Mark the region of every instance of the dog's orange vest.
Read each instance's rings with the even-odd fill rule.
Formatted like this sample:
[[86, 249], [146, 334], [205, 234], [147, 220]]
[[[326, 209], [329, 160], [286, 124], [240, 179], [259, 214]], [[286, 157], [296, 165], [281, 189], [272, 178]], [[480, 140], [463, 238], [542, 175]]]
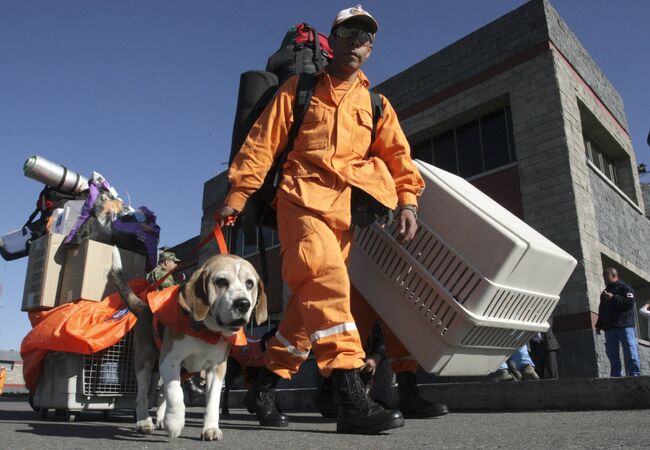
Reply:
[[[178, 302], [178, 298], [181, 287], [176, 285], [157, 291], [149, 292], [143, 300], [147, 302], [151, 310], [159, 322], [176, 332], [192, 336], [211, 344], [217, 344], [222, 337], [222, 333], [210, 330], [201, 324], [193, 321], [187, 312], [183, 310]], [[233, 345], [245, 345], [247, 341], [243, 329], [240, 328], [238, 332], [231, 336], [223, 336]]]

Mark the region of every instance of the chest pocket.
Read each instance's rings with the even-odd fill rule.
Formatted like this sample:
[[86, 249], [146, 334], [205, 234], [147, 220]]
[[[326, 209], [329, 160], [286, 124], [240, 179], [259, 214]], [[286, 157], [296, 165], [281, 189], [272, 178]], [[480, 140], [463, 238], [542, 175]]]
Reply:
[[301, 150], [320, 149], [329, 147], [329, 127], [327, 121], [327, 116], [326, 107], [312, 104], [305, 113], [304, 119], [296, 138], [294, 148], [299, 151]]
[[356, 113], [356, 125], [353, 133], [354, 139], [354, 144], [353, 148], [355, 152], [365, 158], [368, 154], [371, 142], [371, 138], [373, 123], [372, 115], [369, 111], [360, 109]]

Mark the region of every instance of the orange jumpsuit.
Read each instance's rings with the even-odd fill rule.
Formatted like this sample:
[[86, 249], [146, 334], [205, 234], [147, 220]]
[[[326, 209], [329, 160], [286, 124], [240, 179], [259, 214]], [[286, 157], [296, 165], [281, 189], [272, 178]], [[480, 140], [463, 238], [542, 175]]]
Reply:
[[[341, 82], [326, 73], [320, 75], [310, 104], [283, 169], [283, 175], [276, 198], [277, 217], [283, 264], [282, 274], [292, 293], [277, 334], [268, 341], [265, 366], [284, 378], [291, 378], [312, 349], [322, 375], [328, 376], [332, 369], [352, 369], [362, 366], [364, 355], [360, 338], [350, 310], [350, 286], [347, 267], [351, 236], [350, 229], [351, 220], [350, 207], [351, 185], [361, 188], [390, 209], [403, 204], [417, 205], [417, 198], [425, 185], [410, 157], [410, 149], [392, 106], [383, 98], [383, 115], [377, 123], [375, 140], [371, 148], [372, 112], [367, 78], [360, 71], [357, 78], [345, 92], [340, 89]], [[260, 187], [274, 159], [287, 144], [298, 77], [293, 77], [283, 84], [251, 130], [229, 171], [230, 191], [223, 203], [240, 212], [249, 196]]]

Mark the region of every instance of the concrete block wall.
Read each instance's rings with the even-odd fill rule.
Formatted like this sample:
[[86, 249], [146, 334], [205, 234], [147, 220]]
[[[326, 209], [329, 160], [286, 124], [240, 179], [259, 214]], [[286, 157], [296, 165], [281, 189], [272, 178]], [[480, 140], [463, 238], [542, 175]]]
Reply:
[[590, 184], [593, 197], [596, 226], [600, 243], [607, 248], [608, 252], [613, 252], [628, 262], [629, 267], [633, 272], [647, 271], [650, 267], [650, 253], [647, 246], [650, 241], [650, 220], [644, 215], [634, 209], [600, 176], [594, 170], [590, 170]]
[[376, 87], [376, 90], [388, 96], [397, 111], [403, 110], [420, 100], [425, 99], [462, 80], [472, 77], [505, 60], [548, 40], [548, 29], [545, 23], [544, 4], [541, 0], [534, 0], [501, 17], [421, 61], [405, 71], [390, 78]]
[[648, 183], [642, 183], [641, 186], [641, 190], [642, 194], [643, 202], [645, 209], [646, 216], [647, 218], [650, 214], [650, 184]]
[[619, 94], [576, 37], [548, 0], [543, 0], [544, 8], [549, 35], [552, 42], [563, 54], [575, 69], [612, 113], [624, 128], [628, 128], [622, 100]]
[[[576, 73], [562, 54], [554, 51], [555, 65], [562, 102], [562, 110], [565, 121], [565, 133], [567, 137], [567, 148], [576, 200], [575, 205], [580, 230], [581, 246], [583, 250], [582, 268], [586, 281], [586, 292], [589, 311], [598, 311], [599, 295], [603, 287], [601, 275], [603, 254], [627, 267], [634, 272], [639, 272], [639, 267], [647, 267], [647, 257], [640, 241], [650, 232], [650, 223], [642, 212], [644, 207], [641, 203], [634, 207], [597, 174], [595, 169], [588, 164], [586, 160], [582, 128], [588, 125], [584, 122], [594, 120], [605, 130], [608, 138], [629, 157], [631, 181], [636, 199], [641, 198], [638, 176], [634, 170], [636, 162], [629, 136], [613, 114]], [[601, 363], [607, 359], [599, 358], [600, 372], [604, 371]], [[612, 214], [613, 209], [617, 210], [618, 214]]]

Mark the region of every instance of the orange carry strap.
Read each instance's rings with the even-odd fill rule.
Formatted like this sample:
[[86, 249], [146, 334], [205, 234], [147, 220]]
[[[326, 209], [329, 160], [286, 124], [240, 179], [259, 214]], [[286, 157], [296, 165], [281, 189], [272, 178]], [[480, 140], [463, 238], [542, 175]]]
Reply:
[[[215, 238], [221, 254], [228, 254], [228, 250], [223, 233], [221, 227], [219, 223], [219, 218], [215, 213], [215, 226], [211, 234], [209, 234], [199, 243], [195, 249], [191, 254], [195, 253], [213, 237]], [[226, 219], [226, 224], [232, 224], [235, 220], [235, 216], [231, 216]]]
[[[202, 247], [209, 242], [213, 236], [216, 241], [220, 253], [225, 255], [229, 253], [221, 227], [219, 223], [219, 217], [215, 213], [215, 226], [210, 234], [207, 235], [188, 256], [191, 256], [195, 253]], [[169, 271], [158, 280], [151, 285], [150, 291], [155, 291], [165, 279], [178, 269], [178, 267], [172, 271]], [[226, 224], [231, 224], [235, 222], [237, 216], [230, 216], [225, 220]]]

